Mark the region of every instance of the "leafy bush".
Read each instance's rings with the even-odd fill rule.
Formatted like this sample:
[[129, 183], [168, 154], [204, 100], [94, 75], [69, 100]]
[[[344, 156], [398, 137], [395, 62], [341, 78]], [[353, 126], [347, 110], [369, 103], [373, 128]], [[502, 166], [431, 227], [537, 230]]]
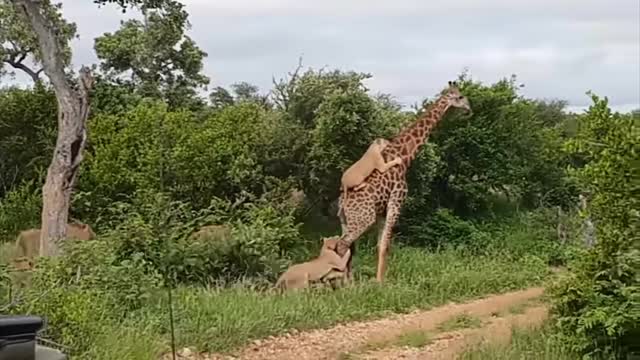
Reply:
[[[255, 199], [239, 208], [223, 200], [214, 201], [210, 207], [196, 212], [188, 203], [170, 200], [166, 195], [140, 193], [133, 206], [124, 204], [119, 210], [122, 222], [107, 235], [122, 260], [138, 254], [158, 271], [171, 276], [178, 281], [186, 282], [209, 283], [213, 281], [238, 279], [246, 276], [255, 277], [272, 277], [279, 272], [284, 263], [285, 252], [299, 245], [300, 237], [290, 208], [281, 208], [271, 205], [269, 198]], [[227, 239], [192, 238], [188, 236], [204, 224], [217, 224], [224, 223], [232, 227], [231, 237]]]
[[518, 258], [529, 255], [535, 255], [547, 264], [553, 266], [564, 265], [575, 256], [576, 246], [574, 242], [570, 241], [562, 244], [559, 240], [556, 232], [557, 220], [552, 209], [541, 208], [530, 212], [516, 214], [510, 217], [504, 218], [499, 222], [492, 221], [478, 226], [488, 233], [486, 245], [487, 251], [506, 251], [509, 257]]
[[90, 241], [69, 241], [63, 244], [64, 255], [58, 258], [40, 258], [32, 274], [29, 287], [18, 295], [19, 301], [17, 307], [10, 309], [15, 314], [32, 314], [45, 317], [48, 324], [45, 336], [71, 349], [71, 354], [81, 354], [92, 346], [93, 342], [105, 329], [117, 323], [129, 312], [140, 307], [159, 287], [162, 283], [160, 278], [139, 255], [120, 262], [112, 246], [101, 240]]
[[486, 243], [483, 239], [487, 236], [475, 227], [475, 225], [456, 216], [448, 209], [441, 208], [432, 213], [427, 219], [412, 219], [415, 223], [407, 225], [407, 232], [403, 234], [404, 242], [412, 245], [423, 246], [434, 248], [465, 245], [473, 247], [481, 245], [478, 243]]
[[233, 200], [245, 192], [259, 196], [280, 186], [297, 170], [292, 158], [290, 146], [295, 147], [295, 129], [279, 116], [267, 116], [264, 109], [253, 103], [245, 103], [229, 106], [202, 119], [187, 111], [170, 112], [164, 104], [145, 102], [131, 110], [117, 115], [98, 115], [90, 124], [90, 148], [80, 174], [79, 187], [80, 197], [73, 203], [82, 218], [93, 220], [107, 216], [103, 209], [110, 209], [112, 202], [129, 202], [138, 191], [166, 193], [173, 199], [189, 203], [196, 209], [206, 208], [213, 197]]
[[31, 228], [39, 227], [41, 213], [42, 203], [41, 189], [37, 188], [33, 182], [28, 182], [14, 189], [6, 194], [4, 198], [0, 198], [0, 242], [5, 241], [13, 241], [20, 231]]
[[410, 215], [401, 225], [399, 236], [402, 243], [413, 246], [427, 247], [432, 249], [453, 247], [466, 250], [475, 255], [483, 255], [500, 253], [504, 256], [515, 260], [530, 256], [535, 257], [546, 264], [554, 266], [564, 265], [576, 256], [577, 247], [573, 241], [562, 243], [558, 240], [556, 232], [557, 220], [553, 210], [544, 208], [524, 213], [516, 213], [487, 218], [464, 219], [457, 216], [449, 209], [441, 208], [421, 219]]
[[[552, 190], [565, 194], [564, 183], [564, 166], [567, 161], [559, 146], [561, 132], [555, 129], [555, 124], [563, 120], [562, 111], [555, 111], [551, 117], [546, 107], [517, 95], [516, 78], [502, 80], [490, 86], [471, 81], [463, 74], [460, 80], [461, 91], [469, 98], [473, 112], [472, 118], [456, 112], [449, 114], [436, 128], [430, 141], [437, 145], [443, 165], [433, 182], [433, 195], [435, 204], [453, 209], [460, 214], [470, 215], [490, 207], [494, 194], [502, 194], [514, 202], [526, 197], [528, 202], [537, 205], [539, 198]], [[547, 197], [547, 204], [554, 200], [563, 200], [567, 197]]]
[[33, 89], [27, 89], [9, 88], [0, 90], [0, 153], [0, 200], [9, 191], [26, 181], [37, 181], [44, 178], [45, 171], [50, 161], [56, 137], [57, 102], [52, 91], [41, 84], [37, 84]]
[[559, 340], [572, 350], [584, 354], [588, 358], [624, 358], [630, 353], [640, 334], [640, 250], [638, 241], [639, 201], [637, 196], [638, 182], [638, 172], [637, 159], [640, 152], [640, 134], [638, 120], [629, 115], [613, 114], [608, 107], [608, 100], [592, 95], [593, 104], [585, 115], [579, 117], [576, 137], [567, 144], [568, 149], [584, 166], [573, 169], [572, 174], [580, 187], [591, 198], [587, 211], [596, 226], [596, 244], [593, 248], [582, 251], [569, 268], [570, 272], [550, 287]]
[[159, 274], [139, 255], [132, 256], [128, 259], [120, 260], [117, 253], [111, 244], [103, 240], [92, 240], [88, 241], [68, 241], [64, 243], [64, 256], [57, 259], [45, 258], [39, 258], [31, 280], [31, 291], [40, 292], [55, 284], [65, 287], [88, 290], [98, 289], [106, 294], [112, 304], [118, 304], [127, 309], [134, 309], [139, 307], [142, 302], [150, 296], [152, 292], [162, 284]]

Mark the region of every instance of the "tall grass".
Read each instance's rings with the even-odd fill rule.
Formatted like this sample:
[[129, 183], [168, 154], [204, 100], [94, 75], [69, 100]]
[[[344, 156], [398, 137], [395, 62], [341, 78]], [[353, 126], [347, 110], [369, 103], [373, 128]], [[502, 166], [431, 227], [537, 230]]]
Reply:
[[563, 349], [556, 343], [551, 340], [551, 331], [548, 325], [538, 329], [513, 329], [510, 343], [506, 344], [495, 344], [487, 343], [475, 346], [465, 351], [458, 359], [463, 360], [510, 360], [514, 359], [531, 360], [577, 360], [581, 358], [580, 356], [570, 353]]
[[[229, 288], [180, 287], [174, 295], [177, 340], [180, 346], [194, 346], [200, 350], [213, 351], [229, 351], [254, 339], [282, 333], [292, 329], [305, 329], [326, 327], [337, 323], [381, 317], [390, 313], [408, 312], [415, 309], [429, 308], [450, 301], [458, 301], [486, 294], [502, 292], [538, 283], [547, 273], [546, 265], [537, 258], [525, 257], [516, 260], [500, 256], [471, 257], [461, 252], [451, 250], [433, 253], [413, 248], [399, 248], [391, 258], [387, 282], [382, 286], [368, 279], [375, 266], [374, 256], [366, 254], [358, 260], [359, 280], [351, 286], [335, 290], [319, 289], [281, 294], [269, 291], [257, 291], [249, 284], [239, 285]], [[150, 342], [149, 338], [168, 339], [167, 315], [168, 311], [166, 297], [160, 295], [155, 302], [136, 315], [141, 334], [148, 337], [146, 343]], [[109, 346], [130, 346], [126, 340]], [[150, 322], [158, 325], [153, 331], [147, 327]]]
[[[327, 327], [343, 322], [379, 318], [390, 314], [434, 307], [450, 301], [461, 301], [493, 293], [498, 293], [538, 284], [548, 275], [547, 250], [543, 247], [535, 247], [533, 243], [549, 240], [525, 230], [533, 225], [528, 219], [494, 229], [480, 228], [488, 242], [470, 248], [459, 247], [437, 250], [395, 245], [389, 257], [386, 281], [382, 286], [374, 281], [377, 258], [374, 245], [368, 237], [359, 240], [355, 261], [355, 284], [339, 289], [312, 289], [305, 291], [280, 294], [264, 287], [264, 280], [256, 279], [227, 286], [211, 287], [181, 285], [173, 291], [176, 338], [179, 347], [190, 346], [202, 351], [227, 352], [247, 344], [251, 340], [284, 333], [292, 329], [300, 330]], [[79, 359], [157, 359], [158, 355], [169, 350], [169, 330], [167, 294], [165, 290], [156, 290], [137, 307], [129, 308], [122, 304], [109, 303], [115, 298], [106, 287], [95, 290], [106, 296], [92, 296], [77, 292], [81, 299], [53, 308], [49, 305], [40, 315], [60, 321], [51, 323], [53, 340], [59, 340], [54, 334], [62, 334], [66, 345], [75, 346], [67, 352]], [[114, 309], [117, 313], [96, 318], [95, 311], [84, 311], [97, 308]], [[130, 279], [115, 282], [111, 279], [104, 284], [126, 283], [125, 287], [141, 285]], [[69, 334], [68, 329], [77, 329], [81, 325], [80, 330]], [[75, 264], [77, 259], [67, 259]]]

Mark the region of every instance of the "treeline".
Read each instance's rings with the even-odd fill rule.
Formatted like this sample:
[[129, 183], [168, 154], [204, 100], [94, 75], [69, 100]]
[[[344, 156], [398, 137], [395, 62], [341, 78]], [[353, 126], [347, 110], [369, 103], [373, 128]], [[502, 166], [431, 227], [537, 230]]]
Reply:
[[[369, 75], [351, 72], [309, 70], [281, 84], [290, 90], [285, 100], [274, 100], [278, 87], [263, 95], [247, 84], [240, 93], [219, 88], [214, 95], [229, 94], [226, 102], [217, 101], [195, 109], [173, 108], [160, 100], [141, 96], [112, 83], [99, 83], [93, 95], [94, 108], [89, 124], [89, 140], [71, 211], [72, 217], [93, 224], [99, 232], [117, 226], [123, 217], [114, 207], [138, 210], [160, 193], [169, 201], [183, 202], [195, 211], [210, 207], [212, 202], [249, 203], [261, 198], [278, 208], [293, 207], [301, 214], [313, 211], [334, 219], [341, 172], [359, 157], [374, 138], [392, 136], [419, 116], [419, 112], [405, 111], [388, 96], [372, 96], [362, 83]], [[461, 87], [473, 104], [474, 116], [469, 117], [452, 112], [437, 128], [413, 165], [408, 177], [410, 193], [402, 218], [401, 232], [409, 239], [424, 231], [416, 229], [435, 209], [446, 208], [461, 217], [472, 217], [490, 212], [499, 198], [531, 208], [542, 206], [574, 206], [577, 192], [565, 169], [573, 160], [563, 149], [564, 142], [571, 136], [574, 117], [563, 113], [563, 102], [545, 102], [527, 99], [518, 94], [514, 79], [506, 79], [487, 86], [461, 75]], [[30, 89], [7, 88], [1, 91], [3, 137], [0, 142], [3, 158], [2, 186], [3, 206], [0, 229], [3, 239], [12, 239], [21, 228], [38, 225], [38, 188], [47, 165], [55, 137], [56, 102], [52, 92], [43, 84]], [[305, 201], [295, 201], [301, 190]]]
[[[31, 310], [49, 314], [60, 331], [70, 323], [62, 305], [76, 301], [88, 306], [105, 292], [129, 312], [142, 307], [151, 290], [163, 284], [209, 284], [246, 278], [271, 280], [290, 260], [306, 258], [319, 243], [319, 235], [338, 233], [336, 208], [341, 172], [361, 156], [374, 137], [389, 138], [416, 119], [436, 94], [429, 94], [415, 111], [406, 111], [388, 94], [372, 94], [363, 83], [370, 75], [353, 71], [298, 69], [263, 91], [246, 82], [213, 89], [208, 100], [196, 95], [209, 82], [201, 67], [206, 53], [186, 35], [188, 14], [178, 2], [164, 1], [162, 10], [146, 9], [145, 19], [124, 21], [119, 30], [96, 38], [95, 49], [100, 63], [91, 97], [92, 111], [88, 124], [88, 143], [71, 205], [71, 217], [90, 224], [99, 233], [100, 241], [68, 245], [67, 255], [58, 261], [45, 259], [34, 276], [31, 299], [39, 299], [38, 290], [61, 287], [48, 295], [50, 301], [33, 301]], [[537, 209], [549, 218], [549, 208], [560, 209], [574, 217], [578, 193], [589, 198], [587, 212], [596, 226], [596, 246], [567, 254], [558, 252], [554, 259], [569, 266], [569, 276], [554, 286], [554, 310], [561, 339], [574, 350], [600, 357], [628, 353], [638, 329], [638, 256], [637, 241], [639, 114], [613, 114], [604, 99], [593, 96], [593, 105], [584, 115], [566, 114], [563, 101], [540, 101], [521, 96], [514, 76], [485, 85], [463, 74], [459, 76], [461, 91], [468, 97], [474, 112], [471, 117], [452, 112], [440, 123], [412, 165], [407, 178], [410, 191], [395, 233], [403, 244], [429, 248], [458, 247], [479, 255], [497, 241], [476, 229], [481, 222], [521, 210]], [[57, 102], [51, 88], [34, 75], [34, 85], [26, 89], [4, 86], [0, 92], [0, 241], [11, 242], [20, 230], [39, 226], [42, 201], [41, 188], [55, 143]], [[9, 28], [1, 54], [5, 72], [22, 54], [33, 56], [33, 36], [19, 28]], [[231, 237], [215, 243], [188, 238], [192, 231], [209, 223], [229, 226]], [[77, 30], [60, 16], [54, 18], [69, 40]], [[0, 1], [0, 16], [13, 20], [12, 6]], [[539, 244], [526, 243], [520, 254]]]
[[[176, 281], [201, 283], [252, 276], [273, 278], [291, 258], [308, 256], [318, 239], [303, 240], [300, 226], [319, 217], [335, 231], [335, 208], [341, 171], [360, 156], [374, 137], [390, 137], [420, 114], [403, 110], [387, 96], [372, 96], [361, 83], [369, 75], [350, 72], [309, 70], [284, 83], [292, 91], [283, 103], [271, 99], [276, 89], [262, 95], [255, 89], [242, 95], [230, 90], [228, 100], [194, 108], [173, 108], [161, 100], [145, 97], [110, 82], [101, 83], [93, 94], [95, 106], [89, 125], [89, 142], [72, 207], [72, 217], [91, 224], [108, 241], [107, 262], [140, 258], [142, 269], [153, 269], [158, 275], [170, 268]], [[621, 353], [630, 347], [638, 318], [631, 309], [637, 305], [637, 212], [637, 198], [631, 178], [637, 178], [638, 117], [632, 114], [612, 114], [605, 100], [593, 96], [594, 104], [585, 115], [566, 115], [562, 102], [542, 102], [519, 96], [514, 79], [504, 79], [488, 86], [462, 76], [461, 87], [475, 109], [472, 118], [452, 112], [437, 128], [411, 168], [408, 178], [410, 193], [396, 235], [405, 244], [431, 247], [464, 246], [473, 250], [485, 247], [491, 241], [475, 232], [473, 223], [506, 210], [560, 207], [569, 212], [576, 206], [578, 192], [589, 196], [589, 214], [596, 224], [597, 246], [578, 254], [570, 265], [575, 275], [554, 286], [559, 328], [576, 350], [597, 354], [606, 351]], [[0, 206], [0, 231], [5, 241], [12, 241], [19, 230], [38, 225], [41, 202], [39, 189], [55, 138], [56, 100], [50, 89], [41, 84], [29, 89], [5, 88], [0, 92], [2, 173], [2, 195]], [[189, 233], [203, 224], [229, 224], [232, 228], [233, 238], [218, 247], [186, 240]], [[597, 311], [612, 312], [602, 318]], [[574, 293], [575, 286], [587, 292]]]

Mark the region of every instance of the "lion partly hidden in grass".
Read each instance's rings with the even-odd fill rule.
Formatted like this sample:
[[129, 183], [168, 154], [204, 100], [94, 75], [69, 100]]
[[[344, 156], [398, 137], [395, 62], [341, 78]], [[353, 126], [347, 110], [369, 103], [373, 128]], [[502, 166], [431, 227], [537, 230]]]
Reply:
[[350, 257], [350, 250], [348, 250], [342, 258], [334, 251], [340, 236], [333, 236], [335, 237], [323, 238], [323, 244], [320, 253], [318, 257], [310, 261], [294, 265], [289, 268], [280, 276], [274, 287], [279, 290], [296, 289], [308, 288], [313, 282], [321, 282], [325, 283], [335, 279], [344, 278], [347, 263]]
[[[41, 229], [29, 229], [23, 231], [18, 235], [15, 246], [14, 266], [20, 270], [30, 269], [33, 265], [33, 259], [39, 254]], [[69, 223], [67, 226], [67, 231], [66, 235], [68, 239], [85, 240], [91, 240], [96, 238], [96, 235], [92, 228], [88, 224], [76, 223]]]

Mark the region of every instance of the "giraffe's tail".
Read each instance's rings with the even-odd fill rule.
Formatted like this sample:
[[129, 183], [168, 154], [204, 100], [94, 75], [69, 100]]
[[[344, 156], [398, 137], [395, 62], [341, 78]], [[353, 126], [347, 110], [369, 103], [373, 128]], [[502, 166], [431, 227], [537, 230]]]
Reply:
[[340, 219], [341, 223], [346, 224], [346, 219], [344, 215], [344, 203], [346, 199], [347, 193], [347, 187], [341, 187], [341, 193], [339, 197], [338, 206], [338, 210], [337, 215]]

